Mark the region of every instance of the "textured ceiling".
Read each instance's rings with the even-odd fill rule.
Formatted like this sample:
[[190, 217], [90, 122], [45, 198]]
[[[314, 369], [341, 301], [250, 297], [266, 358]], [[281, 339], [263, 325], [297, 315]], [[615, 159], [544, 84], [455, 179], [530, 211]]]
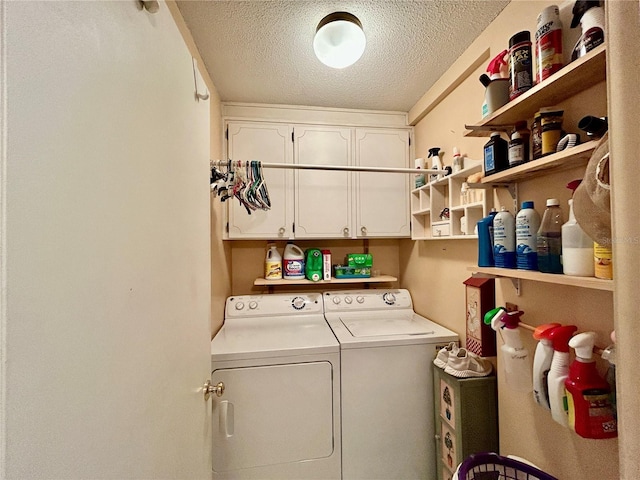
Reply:
[[[404, 111], [408, 111], [509, 2], [505, 0], [451, 0], [437, 1], [383, 0], [361, 1], [256, 0], [252, 1], [178, 0], [178, 6], [194, 38], [209, 73], [223, 101]], [[367, 38], [367, 46], [364, 54], [356, 64], [341, 70], [332, 69], [321, 64], [314, 55], [312, 41], [318, 22], [326, 15], [335, 11], [348, 11], [360, 19]]]

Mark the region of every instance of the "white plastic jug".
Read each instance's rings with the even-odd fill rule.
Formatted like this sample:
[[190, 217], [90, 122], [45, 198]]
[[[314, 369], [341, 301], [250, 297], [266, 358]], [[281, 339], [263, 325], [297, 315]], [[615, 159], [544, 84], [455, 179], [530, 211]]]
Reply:
[[305, 269], [304, 252], [297, 246], [291, 243], [287, 243], [284, 251], [283, 264], [283, 273], [284, 279], [301, 279], [305, 278]]
[[269, 245], [269, 248], [266, 254], [265, 261], [265, 280], [278, 280], [282, 279], [283, 275], [282, 268], [282, 258], [277, 249], [275, 245]]

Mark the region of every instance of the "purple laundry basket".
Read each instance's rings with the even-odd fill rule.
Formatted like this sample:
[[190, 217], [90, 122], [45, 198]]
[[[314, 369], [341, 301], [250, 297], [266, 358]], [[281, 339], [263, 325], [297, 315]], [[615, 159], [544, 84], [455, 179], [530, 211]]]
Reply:
[[479, 453], [471, 455], [460, 464], [457, 473], [457, 480], [558, 480], [557, 478], [540, 470], [537, 468], [512, 458], [501, 456], [495, 453]]

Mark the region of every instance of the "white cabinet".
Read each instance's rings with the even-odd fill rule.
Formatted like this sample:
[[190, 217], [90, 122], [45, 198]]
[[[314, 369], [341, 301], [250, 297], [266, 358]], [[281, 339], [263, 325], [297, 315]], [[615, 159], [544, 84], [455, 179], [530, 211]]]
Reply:
[[[284, 169], [263, 169], [272, 206], [269, 211], [257, 210], [249, 215], [244, 207], [234, 198], [228, 199], [228, 239], [271, 239], [278, 238], [287, 239], [293, 237], [293, 171]], [[282, 124], [239, 122], [228, 122], [227, 127], [227, 150], [229, 159], [246, 160], [259, 160], [265, 163], [293, 163], [293, 155], [291, 137], [292, 128], [288, 125]]]
[[[250, 215], [236, 199], [228, 199], [226, 239], [341, 239], [410, 237], [410, 190], [413, 175], [403, 173], [360, 172], [313, 169], [265, 169], [264, 174], [272, 206], [270, 211], [254, 211]], [[253, 106], [231, 106], [228, 111], [234, 115], [224, 119], [227, 129], [227, 158], [233, 160], [258, 160], [264, 163], [281, 163], [309, 165], [397, 167], [408, 168], [411, 154], [410, 139], [411, 127], [403, 127], [398, 115], [384, 115], [380, 113], [325, 110], [301, 110], [280, 108], [263, 120], [259, 115], [266, 115], [260, 108]], [[301, 115], [310, 116], [313, 122], [302, 122]], [[239, 118], [254, 114], [255, 118]]]
[[[295, 170], [295, 238], [351, 238], [353, 234], [353, 173], [345, 171], [307, 170]], [[352, 129], [344, 127], [318, 126], [294, 126], [294, 163], [301, 164], [349, 166], [353, 165], [352, 154]]]
[[[355, 235], [359, 237], [410, 237], [409, 186], [414, 177], [406, 174], [392, 173], [355, 172], [356, 207], [355, 214]], [[376, 166], [384, 167], [407, 168], [410, 155], [409, 131], [400, 129], [378, 129], [358, 128], [355, 132], [355, 163], [359, 166], [371, 167]]]

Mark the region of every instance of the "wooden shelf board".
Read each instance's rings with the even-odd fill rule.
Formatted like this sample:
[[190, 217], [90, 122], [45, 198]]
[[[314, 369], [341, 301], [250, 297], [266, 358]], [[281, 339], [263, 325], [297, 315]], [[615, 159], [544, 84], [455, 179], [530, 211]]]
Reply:
[[582, 166], [586, 166], [591, 155], [597, 144], [597, 141], [593, 140], [570, 148], [515, 167], [510, 168], [501, 172], [482, 178], [481, 183], [486, 184], [510, 182], [521, 180], [525, 180], [548, 174], [552, 171], [557, 171], [566, 170]]
[[411, 213], [413, 216], [420, 216], [427, 215], [430, 213], [430, 209], [424, 209], [416, 211], [415, 211]]
[[466, 127], [470, 130], [464, 133], [466, 137], [488, 137], [492, 131], [500, 131], [504, 129], [518, 121], [531, 118], [542, 107], [555, 105], [578, 93], [606, 80], [606, 43], [599, 46], [584, 56], [572, 62], [550, 77], [491, 114], [476, 125]]
[[499, 277], [503, 277], [565, 285], [601, 290], [610, 291], [614, 291], [614, 281], [601, 279], [593, 277], [581, 277], [558, 274], [550, 274], [533, 271], [511, 269], [490, 267], [467, 267], [467, 271], [492, 275]]
[[306, 279], [286, 280], [285, 279], [279, 280], [268, 280], [261, 278], [255, 279], [254, 284], [256, 286], [263, 286], [306, 285], [317, 285], [361, 283], [380, 283], [393, 282], [398, 281], [396, 277], [388, 275], [380, 275], [375, 277], [365, 278], [333, 278], [327, 281], [323, 280], [315, 282]]
[[[421, 240], [477, 240], [479, 236], [475, 235], [452, 235], [450, 236], [428, 237], [423, 238], [419, 238], [420, 241]], [[418, 238], [414, 238], [414, 240], [417, 240]]]

